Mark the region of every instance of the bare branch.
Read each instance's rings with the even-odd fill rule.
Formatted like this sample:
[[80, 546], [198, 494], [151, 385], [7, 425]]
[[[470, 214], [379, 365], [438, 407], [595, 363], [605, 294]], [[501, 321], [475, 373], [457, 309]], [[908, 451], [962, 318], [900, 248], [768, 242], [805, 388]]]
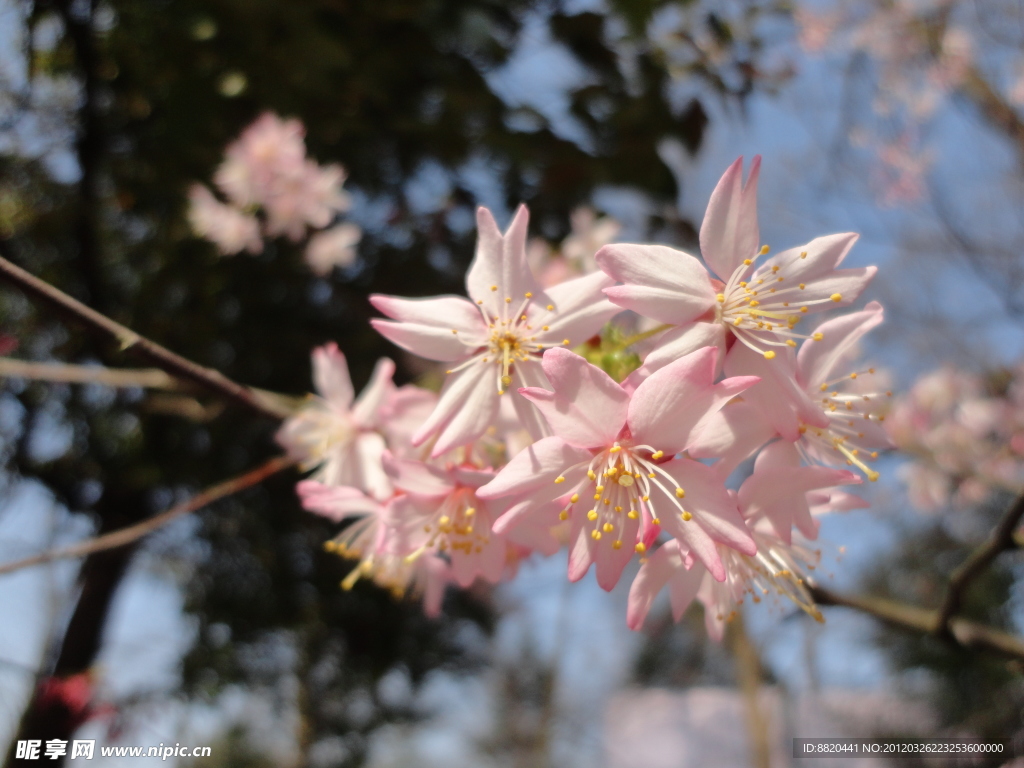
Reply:
[[75, 384], [97, 384], [117, 388], [127, 388], [134, 387], [178, 391], [189, 388], [184, 382], [171, 376], [159, 368], [137, 369], [113, 369], [100, 366], [77, 365], [48, 362], [36, 362], [0, 357], [0, 378], [16, 377], [39, 381]]
[[1024, 495], [1021, 495], [1009, 508], [986, 542], [975, 550], [951, 575], [945, 596], [936, 616], [934, 631], [947, 637], [952, 631], [951, 622], [954, 615], [961, 607], [964, 592], [972, 581], [1002, 552], [1016, 547], [1014, 534], [1024, 514]]
[[261, 482], [265, 479], [296, 464], [296, 460], [286, 456], [278, 456], [244, 474], [213, 486], [183, 502], [153, 517], [134, 525], [130, 526], [68, 546], [49, 550], [34, 556], [0, 565], [0, 575], [7, 574], [21, 569], [62, 559], [76, 558], [127, 545], [158, 529], [177, 518], [197, 510], [225, 497], [232, 495]]
[[92, 309], [0, 256], [0, 278], [5, 278], [30, 295], [79, 320], [90, 328], [115, 340], [124, 351], [133, 351], [146, 358], [171, 375], [197, 383], [206, 389], [226, 397], [264, 415], [280, 420], [291, 415], [291, 410], [274, 398], [232, 381], [218, 371], [203, 367], [184, 358]]
[[[938, 625], [939, 611], [926, 609], [877, 597], [843, 595], [818, 586], [808, 586], [810, 593], [818, 605], [848, 607], [873, 616], [891, 625], [932, 635]], [[949, 639], [961, 647], [968, 649], [992, 651], [1015, 659], [1024, 660], [1024, 639], [978, 623], [953, 617], [948, 620]]]

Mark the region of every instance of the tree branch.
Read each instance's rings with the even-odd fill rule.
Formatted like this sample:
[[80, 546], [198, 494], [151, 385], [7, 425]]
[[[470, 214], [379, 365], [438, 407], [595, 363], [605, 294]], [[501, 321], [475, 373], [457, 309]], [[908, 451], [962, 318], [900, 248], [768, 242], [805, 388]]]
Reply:
[[171, 376], [159, 368], [139, 369], [113, 369], [100, 366], [77, 365], [48, 362], [36, 362], [0, 357], [0, 378], [9, 378], [14, 377], [46, 382], [77, 384], [97, 384], [117, 388], [128, 388], [133, 387], [177, 391], [189, 388], [184, 382]]
[[[939, 611], [926, 609], [877, 597], [843, 595], [818, 586], [808, 586], [808, 590], [818, 605], [848, 607], [873, 616], [891, 625], [928, 634], [934, 633], [938, 625]], [[949, 639], [964, 649], [993, 651], [1015, 659], [1024, 660], [1024, 639], [978, 623], [953, 617], [948, 620]]]
[[990, 535], [988, 540], [974, 551], [952, 574], [942, 603], [937, 613], [934, 631], [939, 634], [949, 636], [952, 631], [951, 624], [952, 618], [962, 605], [963, 595], [970, 583], [974, 579], [1002, 552], [1016, 547], [1014, 533], [1024, 514], [1024, 495], [1020, 495], [1010, 507]]
[[182, 503], [139, 523], [65, 547], [52, 549], [34, 556], [0, 565], [0, 575], [7, 574], [21, 569], [62, 559], [78, 558], [98, 552], [125, 546], [156, 530], [177, 518], [206, 506], [222, 498], [232, 495], [257, 484], [269, 477], [296, 464], [296, 460], [287, 456], [278, 456], [240, 476], [224, 481], [205, 490]]
[[0, 256], [0, 277], [12, 282], [33, 298], [40, 300], [80, 321], [91, 329], [115, 340], [123, 351], [133, 351], [146, 358], [171, 375], [193, 382], [266, 416], [279, 420], [291, 416], [291, 410], [273, 398], [230, 380], [218, 371], [203, 367], [184, 358], [94, 310]]

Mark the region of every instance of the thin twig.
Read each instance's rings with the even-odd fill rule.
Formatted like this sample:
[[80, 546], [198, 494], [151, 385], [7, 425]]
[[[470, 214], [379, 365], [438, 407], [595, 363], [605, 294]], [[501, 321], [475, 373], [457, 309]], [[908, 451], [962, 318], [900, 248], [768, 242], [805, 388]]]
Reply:
[[177, 391], [189, 388], [184, 382], [171, 376], [160, 368], [136, 369], [115, 369], [98, 366], [79, 365], [48, 362], [36, 362], [0, 357], [0, 378], [16, 377], [39, 381], [75, 384], [97, 384], [115, 388], [128, 388], [133, 387]]
[[218, 371], [203, 367], [184, 358], [92, 309], [0, 256], [0, 277], [7, 278], [32, 297], [39, 299], [76, 318], [94, 330], [113, 338], [124, 351], [133, 351], [147, 358], [169, 374], [191, 381], [267, 416], [280, 420], [291, 415], [290, 409], [273, 399], [229, 379]]
[[[848, 607], [873, 616], [889, 624], [927, 634], [933, 634], [938, 623], [939, 612], [876, 597], [843, 595], [814, 585], [809, 590], [813, 598], [819, 605]], [[968, 620], [953, 617], [948, 621], [949, 639], [965, 649], [982, 649], [996, 652], [1015, 659], [1024, 660], [1024, 639], [1014, 635]]]
[[232, 495], [261, 482], [265, 479], [296, 464], [295, 460], [287, 456], [278, 456], [240, 476], [224, 481], [157, 515], [139, 523], [65, 547], [52, 549], [34, 556], [0, 565], [0, 576], [25, 568], [57, 560], [82, 557], [97, 552], [117, 548], [135, 541], [167, 524], [177, 518], [206, 506], [224, 497]]
[[942, 603], [937, 613], [934, 631], [947, 637], [951, 632], [950, 623], [954, 615], [961, 607], [964, 593], [970, 583], [974, 579], [1002, 552], [1016, 547], [1014, 534], [1024, 514], [1024, 495], [1020, 495], [1010, 507], [990, 535], [988, 540], [974, 551], [952, 574]]

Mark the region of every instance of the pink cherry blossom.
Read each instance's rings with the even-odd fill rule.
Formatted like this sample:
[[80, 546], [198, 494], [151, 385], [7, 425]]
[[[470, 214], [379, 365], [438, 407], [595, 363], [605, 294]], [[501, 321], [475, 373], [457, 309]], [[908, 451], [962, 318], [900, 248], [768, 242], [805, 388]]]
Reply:
[[350, 223], [342, 223], [311, 236], [305, 250], [305, 261], [316, 275], [325, 276], [336, 266], [347, 267], [354, 262], [356, 255], [355, 245], [360, 241], [362, 233], [359, 227]]
[[245, 250], [255, 255], [263, 250], [263, 242], [260, 232], [259, 223], [256, 218], [218, 201], [206, 187], [197, 184], [190, 187], [188, 219], [193, 232], [215, 244], [222, 255], [232, 255]]
[[[746, 394], [744, 399], [750, 405], [742, 414], [749, 420], [762, 422], [746, 426], [746, 432], [755, 443], [747, 447], [746, 456], [756, 449], [768, 429], [795, 445], [808, 462], [856, 466], [873, 482], [879, 474], [866, 463], [892, 444], [883, 427], [891, 392], [878, 386], [879, 377], [874, 368], [850, 370], [851, 358], [860, 339], [883, 320], [883, 309], [874, 301], [865, 310], [824, 322], [795, 356], [789, 349], [777, 359], [769, 360], [745, 346], [736, 345], [727, 356], [724, 370], [731, 375], [749, 375], [762, 377], [760, 383]], [[720, 414], [703, 435], [708, 444], [695, 446], [694, 455], [703, 456], [725, 438], [715, 433], [720, 430], [727, 437], [735, 433], [735, 415]]]
[[731, 378], [715, 384], [716, 349], [702, 349], [648, 376], [634, 390], [617, 384], [605, 373], [570, 351], [556, 348], [546, 352], [541, 363], [553, 389], [525, 388], [520, 392], [540, 410], [554, 433], [516, 455], [477, 495], [485, 499], [508, 498], [508, 509], [494, 525], [498, 533], [511, 529], [536, 506], [559, 500], [565, 505], [560, 516], [571, 523], [569, 578], [577, 581], [596, 562], [598, 584], [610, 591], [635, 551], [643, 553], [663, 529], [685, 543], [717, 579], [726, 577], [714, 541], [753, 555], [754, 547], [735, 505], [715, 472], [702, 464], [675, 455], [685, 450], [704, 419], [757, 381], [750, 377]]
[[359, 397], [355, 397], [345, 358], [335, 343], [316, 348], [312, 355], [315, 385], [318, 395], [313, 395], [296, 415], [286, 421], [277, 434], [277, 440], [291, 455], [300, 460], [304, 469], [318, 468], [312, 478], [332, 486], [352, 486], [382, 500], [390, 497], [392, 489], [381, 462], [390, 435], [397, 437], [393, 442], [400, 445], [409, 428], [409, 421], [417, 418], [433, 398], [430, 393], [414, 388], [397, 389], [391, 380], [395, 364], [384, 357], [378, 362], [370, 382]]
[[[864, 506], [862, 499], [840, 492], [835, 494], [835, 505], [830, 503], [835, 485], [861, 482], [852, 472], [815, 467], [794, 467], [790, 462], [785, 444], [780, 445], [777, 455], [758, 463], [753, 473], [742, 485], [737, 495], [740, 509], [756, 545], [756, 552], [751, 554], [717, 544], [725, 572], [725, 579], [714, 578], [703, 563], [694, 558], [678, 538], [663, 545], [644, 562], [631, 587], [626, 623], [633, 629], [640, 628], [657, 594], [668, 585], [674, 619], [678, 621], [695, 597], [704, 605], [706, 626], [710, 637], [721, 639], [725, 623], [749, 594], [756, 604], [769, 594], [785, 596], [819, 621], [823, 619], [807, 589], [808, 573], [817, 567], [822, 552], [805, 543], [792, 541], [789, 532], [779, 515], [790, 516], [785, 507], [798, 504], [805, 515], [812, 506], [818, 514]], [[817, 525], [816, 520], [808, 526], [808, 541], [817, 537]]]
[[803, 246], [784, 251], [757, 266], [756, 261], [769, 252], [760, 242], [755, 199], [761, 159], [755, 156], [748, 180], [743, 184], [741, 157], [725, 172], [711, 196], [700, 232], [700, 245], [705, 264], [721, 279], [716, 281], [692, 255], [665, 246], [620, 244], [604, 246], [596, 257], [600, 268], [623, 284], [605, 289], [605, 293], [618, 305], [673, 327], [662, 336], [660, 346], [649, 354], [644, 364], [657, 368], [699, 347], [713, 345], [724, 349], [728, 333], [749, 348], [772, 359], [776, 348], [793, 347], [802, 336], [793, 327], [807, 314], [850, 303], [858, 297], [876, 272], [876, 268], [837, 269], [858, 237], [853, 232], [816, 238]]
[[389, 524], [386, 507], [378, 501], [353, 488], [329, 486], [314, 480], [303, 480], [296, 487], [305, 509], [337, 522], [352, 521], [336, 536], [324, 544], [327, 551], [358, 562], [342, 582], [342, 589], [351, 590], [360, 578], [368, 578], [400, 599], [408, 593], [423, 597], [424, 611], [429, 616], [438, 616], [446, 584], [451, 582], [451, 571], [446, 563], [434, 557], [410, 559], [398, 548], [395, 533]]
[[410, 299], [376, 295], [370, 298], [374, 306], [391, 319], [372, 319], [373, 326], [393, 343], [423, 357], [452, 364], [437, 407], [413, 438], [417, 446], [434, 437], [434, 457], [479, 438], [497, 419], [500, 397], [508, 393], [524, 426], [535, 438], [544, 434], [545, 426], [530, 404], [517, 393], [515, 384], [530, 386], [547, 385], [539, 358], [545, 349], [582, 343], [595, 334], [619, 309], [601, 297], [601, 291], [612, 282], [600, 272], [569, 281], [545, 290], [537, 283], [526, 262], [527, 209], [521, 205], [507, 233], [502, 234], [487, 208], [478, 209], [478, 250], [466, 278], [469, 299], [456, 296]]
[[494, 584], [500, 580], [509, 556], [508, 545], [504, 538], [491, 530], [494, 518], [488, 502], [478, 497], [476, 490], [494, 478], [494, 471], [469, 465], [436, 466], [418, 461], [397, 459], [385, 454], [384, 465], [395, 487], [403, 493], [392, 498], [386, 505], [386, 513], [390, 526], [395, 529], [396, 547], [406, 553], [410, 561], [429, 553], [443, 554], [450, 562], [453, 579], [462, 587], [469, 587], [478, 576]]

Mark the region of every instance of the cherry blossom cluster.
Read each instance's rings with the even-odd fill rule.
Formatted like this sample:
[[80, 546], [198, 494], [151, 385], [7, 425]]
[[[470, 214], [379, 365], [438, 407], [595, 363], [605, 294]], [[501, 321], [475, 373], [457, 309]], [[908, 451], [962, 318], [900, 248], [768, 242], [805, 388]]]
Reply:
[[244, 250], [254, 254], [262, 252], [265, 237], [285, 236], [298, 243], [314, 230], [305, 248], [305, 261], [318, 274], [327, 274], [336, 265], [345, 266], [352, 263], [361, 233], [357, 226], [346, 221], [327, 228], [343, 212], [350, 208], [349, 195], [341, 189], [347, 175], [340, 165], [321, 166], [306, 156], [305, 130], [301, 122], [294, 119], [284, 120], [269, 112], [259, 117], [225, 150], [225, 158], [215, 172], [214, 183], [227, 200], [222, 203], [205, 185], [197, 184], [190, 189], [188, 217], [194, 232], [215, 244], [222, 255], [234, 255]]
[[[281, 429], [278, 440], [315, 473], [297, 487], [306, 508], [345, 525], [326, 548], [359, 561], [342, 586], [366, 577], [398, 593], [421, 592], [428, 612], [437, 612], [445, 584], [495, 583], [512, 575], [522, 558], [568, 548], [568, 578], [577, 582], [594, 566], [599, 586], [612, 590], [635, 559], [627, 623], [639, 629], [656, 595], [667, 586], [677, 621], [694, 598], [704, 605], [708, 632], [717, 638], [739, 602], [783, 595], [820, 619], [807, 585], [822, 553], [814, 546], [821, 514], [867, 506], [841, 487], [878, 479], [870, 461], [891, 444], [882, 425], [889, 395], [874, 369], [853, 366], [859, 340], [883, 319], [877, 302], [802, 330], [812, 315], [848, 305], [859, 297], [875, 273], [875, 268], [840, 268], [857, 235], [828, 235], [774, 255], [760, 242], [756, 205], [759, 157], [744, 183], [742, 157], [727, 170], [712, 194], [700, 232], [701, 258], [661, 245], [606, 244], [573, 265], [593, 264], [589, 272], [547, 284], [536, 278], [527, 259], [528, 211], [521, 206], [504, 234], [486, 208], [478, 209], [478, 248], [465, 280], [467, 295], [409, 299], [375, 294], [370, 301], [384, 316], [371, 324], [398, 348], [444, 365], [445, 383], [438, 395], [413, 386], [394, 387], [391, 362], [382, 359], [365, 391], [355, 400], [343, 355], [333, 344], [313, 352], [317, 395]], [[636, 326], [638, 315], [649, 329], [621, 341], [642, 353], [633, 369], [617, 380], [587, 357], [598, 336], [619, 338], [615, 323]]]
[[909, 392], [894, 403], [887, 425], [892, 440], [899, 449], [912, 457], [912, 461], [901, 468], [912, 504], [925, 511], [933, 511], [948, 505], [966, 507], [984, 502], [996, 489], [1018, 494], [1024, 489], [1024, 369], [1018, 369], [985, 377], [961, 370], [942, 368], [920, 377]]

